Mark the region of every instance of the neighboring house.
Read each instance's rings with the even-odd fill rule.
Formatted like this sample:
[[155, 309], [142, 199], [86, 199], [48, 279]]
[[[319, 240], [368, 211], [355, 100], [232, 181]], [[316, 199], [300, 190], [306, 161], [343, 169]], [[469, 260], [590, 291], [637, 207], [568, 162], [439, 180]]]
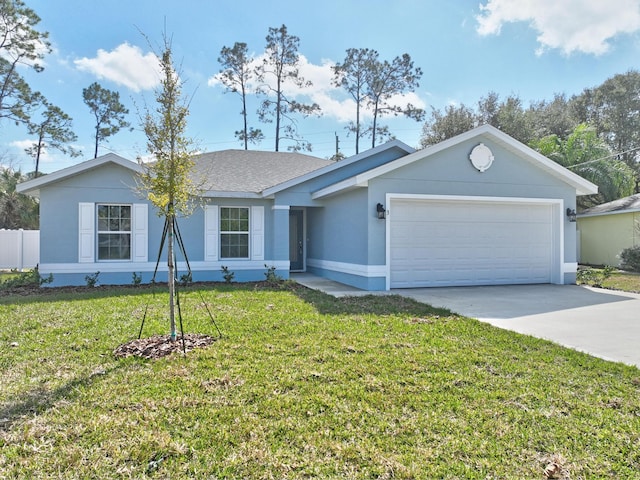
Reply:
[[[335, 163], [301, 154], [248, 151], [224, 151], [196, 157], [195, 181], [203, 185], [202, 204], [191, 216], [178, 221], [195, 281], [220, 281], [222, 265], [234, 272], [236, 281], [264, 280], [265, 265], [276, 267], [276, 274], [288, 279], [290, 272], [306, 271], [367, 290], [431, 286], [543, 283], [575, 283], [577, 266], [575, 225], [566, 215], [567, 208], [576, 208], [576, 196], [597, 193], [597, 187], [488, 124], [418, 152], [396, 140]], [[134, 272], [149, 282], [156, 263], [164, 221], [134, 189], [140, 165], [111, 154], [18, 185], [19, 192], [41, 197], [41, 273], [54, 275], [53, 285], [85, 284], [85, 276], [100, 271], [100, 284], [130, 283]], [[159, 265], [166, 272], [165, 259]]]
[[620, 266], [620, 253], [626, 248], [640, 244], [640, 194], [630, 196], [619, 199], [587, 209], [578, 216], [577, 221], [579, 236], [580, 263], [592, 265], [601, 265]]

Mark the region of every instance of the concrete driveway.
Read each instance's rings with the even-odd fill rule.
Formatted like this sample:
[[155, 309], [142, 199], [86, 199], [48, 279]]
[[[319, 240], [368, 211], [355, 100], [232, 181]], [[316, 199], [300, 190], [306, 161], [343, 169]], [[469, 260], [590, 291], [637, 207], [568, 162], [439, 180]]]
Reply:
[[394, 290], [390, 293], [400, 294], [437, 307], [444, 307], [456, 313], [483, 321], [499, 327], [553, 341], [559, 344], [605, 359], [640, 367], [640, 295], [572, 285], [512, 285], [508, 286], [454, 287]]

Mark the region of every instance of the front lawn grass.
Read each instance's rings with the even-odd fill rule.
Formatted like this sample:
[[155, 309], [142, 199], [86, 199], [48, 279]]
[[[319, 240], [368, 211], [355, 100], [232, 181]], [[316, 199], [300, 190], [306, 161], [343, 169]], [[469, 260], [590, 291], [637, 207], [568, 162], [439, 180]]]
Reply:
[[119, 345], [136, 337], [145, 307], [150, 306], [144, 334], [167, 333], [166, 295], [160, 287], [111, 289], [95, 288], [66, 293], [49, 288], [36, 296], [0, 296], [0, 478], [172, 478], [242, 478], [431, 479], [435, 478], [494, 479], [545, 478], [544, 468], [562, 478], [633, 478], [640, 473], [640, 372], [636, 368], [608, 362], [540, 340], [510, 332], [397, 296], [372, 296], [338, 299], [302, 288], [267, 289], [250, 285], [198, 285], [182, 290], [182, 310], [187, 332], [216, 334], [204, 304], [209, 307], [224, 335], [210, 347], [156, 360], [115, 359], [112, 352]]
[[635, 272], [621, 271], [615, 271], [608, 279], [604, 280], [602, 286], [605, 288], [630, 292], [640, 293], [640, 274]]
[[640, 293], [640, 273], [636, 272], [614, 269], [608, 271], [604, 268], [598, 267], [585, 266], [580, 268], [592, 273], [590, 275], [584, 276], [578, 278], [578, 284], [596, 286], [603, 288], [623, 291], [635, 293]]

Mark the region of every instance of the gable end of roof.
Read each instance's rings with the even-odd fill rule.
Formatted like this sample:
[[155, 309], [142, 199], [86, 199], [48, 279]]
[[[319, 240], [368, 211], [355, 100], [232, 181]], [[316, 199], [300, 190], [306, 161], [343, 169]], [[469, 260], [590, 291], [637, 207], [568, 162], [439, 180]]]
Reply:
[[108, 163], [114, 163], [137, 173], [142, 172], [142, 167], [138, 164], [113, 153], [111, 153], [89, 160], [80, 163], [34, 179], [18, 184], [16, 188], [16, 192], [35, 196], [39, 196], [39, 190], [43, 187], [54, 183], [80, 174]]

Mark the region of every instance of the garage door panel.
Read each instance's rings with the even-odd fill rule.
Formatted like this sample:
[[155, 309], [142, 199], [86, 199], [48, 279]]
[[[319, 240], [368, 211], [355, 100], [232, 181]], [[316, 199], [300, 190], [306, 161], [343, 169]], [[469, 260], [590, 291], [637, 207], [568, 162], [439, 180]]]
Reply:
[[553, 262], [553, 241], [552, 206], [548, 204], [531, 204], [488, 202], [470, 202], [393, 200], [390, 217], [390, 244], [391, 288], [400, 288], [431, 286], [509, 284], [514, 283], [550, 283]]

